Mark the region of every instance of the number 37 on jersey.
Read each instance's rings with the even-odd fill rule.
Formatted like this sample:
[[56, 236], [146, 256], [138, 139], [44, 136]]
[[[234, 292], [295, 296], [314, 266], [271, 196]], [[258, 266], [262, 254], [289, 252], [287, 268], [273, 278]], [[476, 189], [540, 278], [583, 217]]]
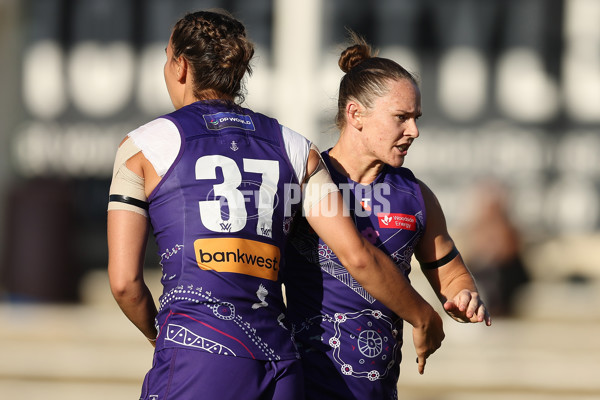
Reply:
[[[277, 204], [277, 189], [279, 181], [279, 161], [272, 160], [243, 158], [241, 169], [233, 159], [222, 155], [207, 155], [198, 159], [195, 165], [195, 180], [217, 180], [217, 169], [222, 170], [222, 182], [214, 184], [207, 198], [199, 201], [199, 211], [203, 225], [208, 229], [214, 232], [226, 232], [231, 233], [238, 232], [245, 228], [249, 220], [257, 219], [256, 234], [263, 236], [271, 237], [272, 233], [273, 213], [274, 208]], [[242, 172], [251, 174], [259, 179], [243, 179]], [[257, 211], [248, 214], [248, 209]]]

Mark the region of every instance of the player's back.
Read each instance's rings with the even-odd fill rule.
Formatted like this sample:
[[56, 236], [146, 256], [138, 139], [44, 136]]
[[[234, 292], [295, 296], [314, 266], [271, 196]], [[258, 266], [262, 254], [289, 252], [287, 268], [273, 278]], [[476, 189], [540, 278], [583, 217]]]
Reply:
[[295, 351], [289, 340], [289, 335], [279, 323], [284, 307], [278, 277], [286, 233], [284, 227], [291, 211], [285, 198], [290, 185], [298, 183], [282, 141], [281, 128], [276, 120], [224, 102], [197, 102], [164, 116], [177, 126], [181, 135], [181, 149], [177, 158], [149, 198], [150, 206], [149, 213], [162, 260], [164, 293], [161, 297], [157, 322], [162, 328], [157, 346], [189, 346], [188, 340], [199, 346], [220, 346], [226, 354], [262, 359], [294, 358]]

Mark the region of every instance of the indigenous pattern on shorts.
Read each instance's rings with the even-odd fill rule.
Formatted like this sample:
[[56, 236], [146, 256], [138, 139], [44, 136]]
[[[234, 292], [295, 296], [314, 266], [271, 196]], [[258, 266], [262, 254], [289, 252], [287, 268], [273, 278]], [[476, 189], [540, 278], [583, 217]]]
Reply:
[[[286, 267], [283, 272], [289, 309], [286, 317], [293, 325], [294, 336], [301, 353], [316, 351], [325, 353], [349, 385], [368, 386], [368, 382], [388, 381], [392, 393], [395, 388], [402, 341], [402, 321], [390, 310], [371, 296], [358, 282], [353, 279], [328, 246], [313, 233], [303, 219], [293, 230], [287, 250]], [[339, 174], [331, 165], [328, 153], [324, 152], [323, 157], [351, 212], [359, 232], [369, 241], [389, 255], [407, 278], [411, 268], [410, 264], [415, 245], [422, 236], [425, 224], [425, 209], [419, 185], [411, 171], [405, 168], [386, 167], [371, 185], [360, 185]], [[311, 375], [311, 369], [307, 368], [304, 374]]]
[[290, 184], [298, 183], [282, 142], [281, 129], [277, 121], [243, 108], [220, 102], [197, 102], [164, 116], [176, 125], [181, 135], [182, 145], [178, 157], [149, 198], [150, 204], [149, 214], [161, 257], [163, 293], [156, 322], [159, 330], [157, 349], [168, 347], [181, 347], [218, 354], [264, 360], [284, 360], [298, 357], [291, 335], [282, 322], [284, 305], [278, 276], [284, 251], [283, 247], [291, 217], [297, 206], [289, 202], [287, 190]]

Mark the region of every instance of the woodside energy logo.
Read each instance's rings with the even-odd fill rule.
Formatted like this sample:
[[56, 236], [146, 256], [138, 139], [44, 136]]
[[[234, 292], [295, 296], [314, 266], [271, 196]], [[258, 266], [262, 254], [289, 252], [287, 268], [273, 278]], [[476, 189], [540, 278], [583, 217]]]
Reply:
[[379, 213], [378, 216], [379, 224], [379, 228], [383, 228], [400, 229], [414, 231], [416, 230], [416, 217], [413, 215], [404, 214], [400, 213]]

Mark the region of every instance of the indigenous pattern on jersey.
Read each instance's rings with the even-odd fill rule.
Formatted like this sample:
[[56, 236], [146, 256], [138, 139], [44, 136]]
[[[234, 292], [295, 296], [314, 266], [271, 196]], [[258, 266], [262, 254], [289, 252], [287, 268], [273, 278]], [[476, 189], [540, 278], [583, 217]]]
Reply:
[[[286, 252], [286, 264], [283, 275], [288, 303], [287, 319], [290, 323], [305, 366], [305, 378], [322, 393], [320, 398], [342, 398], [372, 399], [395, 399], [402, 342], [402, 321], [392, 311], [376, 300], [348, 273], [331, 250], [310, 228], [305, 219], [299, 219], [295, 223]], [[389, 255], [408, 278], [410, 264], [415, 246], [423, 234], [425, 223], [425, 207], [418, 183], [411, 171], [405, 168], [393, 168], [386, 166], [371, 185], [360, 185], [343, 176], [332, 167], [327, 151], [323, 157], [351, 212], [358, 230], [366, 239]]]
[[157, 350], [168, 347], [180, 347], [217, 354], [264, 360], [294, 359], [298, 357], [291, 335], [282, 322], [284, 307], [278, 276], [291, 217], [299, 205], [290, 203], [289, 192], [298, 182], [285, 150], [280, 126], [276, 120], [227, 103], [202, 101], [191, 104], [163, 117], [173, 122], [181, 134], [181, 148], [177, 157], [149, 198], [149, 215], [161, 257], [163, 293], [159, 301]]

